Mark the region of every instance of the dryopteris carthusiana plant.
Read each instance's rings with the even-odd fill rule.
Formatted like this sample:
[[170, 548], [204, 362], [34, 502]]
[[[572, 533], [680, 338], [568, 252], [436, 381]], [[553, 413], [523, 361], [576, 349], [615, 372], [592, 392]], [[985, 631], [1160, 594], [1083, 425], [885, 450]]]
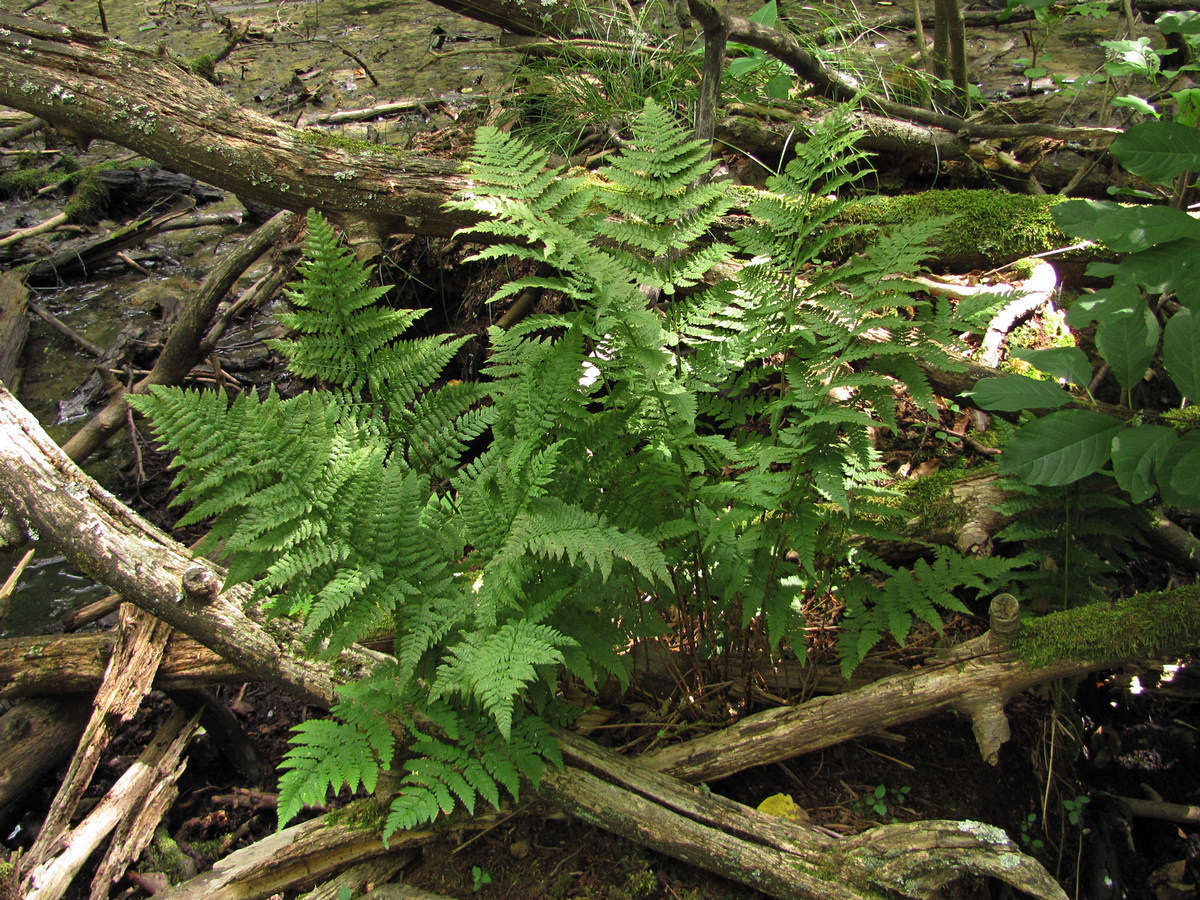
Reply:
[[519, 257], [537, 262], [539, 273], [507, 284], [496, 297], [539, 286], [561, 292], [570, 309], [490, 331], [486, 382], [436, 385], [462, 338], [401, 338], [420, 312], [390, 309], [320, 216], [311, 213], [302, 280], [290, 289], [295, 340], [274, 343], [296, 372], [318, 378], [325, 388], [287, 399], [161, 389], [133, 401], [177, 455], [188, 523], [215, 516], [209, 547], [223, 540], [232, 581], [249, 581], [276, 614], [299, 616], [315, 653], [335, 652], [376, 629], [395, 630], [395, 660], [341, 690], [331, 719], [299, 726], [281, 778], [280, 823], [343, 784], [373, 789], [380, 768], [399, 770], [401, 786], [387, 817], [387, 834], [481, 798], [493, 804], [559, 757], [549, 728], [568, 714], [556, 688], [562, 671], [593, 687], [609, 677], [628, 682], [630, 640], [665, 633], [673, 616], [693, 658], [727, 660], [754, 633], [774, 652], [784, 643], [804, 656], [802, 600], [818, 591], [843, 595], [849, 608], [843, 666], [852, 669], [886, 629], [902, 639], [916, 617], [940, 624], [936, 608], [961, 608], [958, 585], [987, 588], [1005, 568], [942, 559], [915, 574], [891, 573], [898, 587], [871, 593], [841, 540], [846, 532], [879, 533], [888, 513], [869, 429], [894, 425], [894, 382], [933, 406], [915, 358], [936, 359], [957, 326], [945, 305], [916, 318], [908, 281], [937, 225], [897, 230], [848, 264], [811, 268], [809, 263], [838, 232], [830, 224], [839, 206], [817, 197], [846, 186], [860, 157], [844, 117], [830, 116], [750, 210], [757, 223], [732, 235], [748, 262], [736, 280], [704, 281], [737, 250], [713, 237], [731, 200], [724, 184], [701, 181], [714, 164], [666, 110], [648, 101], [629, 142], [599, 179], [546, 169], [547, 156], [491, 128], [480, 129], [468, 166], [473, 186], [449, 205], [486, 216], [466, 233], [488, 238], [477, 259]]

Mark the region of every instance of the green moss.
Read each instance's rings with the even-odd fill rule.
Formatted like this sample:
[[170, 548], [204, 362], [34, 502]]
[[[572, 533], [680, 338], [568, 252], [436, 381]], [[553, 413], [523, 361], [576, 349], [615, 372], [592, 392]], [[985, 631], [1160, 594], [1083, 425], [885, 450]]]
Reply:
[[854, 201], [847, 206], [840, 217], [845, 224], [873, 226], [880, 228], [943, 217], [953, 217], [953, 225], [943, 231], [940, 255], [947, 258], [983, 258], [995, 265], [1029, 256], [1067, 243], [1067, 238], [1055, 227], [1049, 209], [1063, 198], [1048, 196], [1017, 195], [998, 190], [957, 190], [933, 190], [918, 194], [893, 197], [874, 196]]
[[350, 827], [376, 831], [382, 834], [386, 816], [387, 808], [381, 805], [372, 798], [364, 798], [352, 802], [341, 808], [333, 810], [326, 814], [326, 818], [331, 824], [344, 825]]
[[1068, 658], [1108, 662], [1182, 654], [1200, 642], [1200, 586], [1192, 586], [1172, 591], [1141, 594], [1119, 602], [1090, 604], [1028, 620], [1013, 642], [1014, 649], [1028, 664], [1037, 667]]
[[88, 171], [78, 182], [65, 206], [64, 211], [70, 222], [77, 223], [94, 221], [103, 215], [108, 206], [109, 196], [107, 188], [95, 169]]
[[17, 170], [0, 175], [0, 195], [23, 198], [31, 196], [44, 187], [58, 181], [62, 178], [44, 169], [28, 168]]
[[140, 863], [144, 869], [164, 873], [172, 884], [179, 884], [188, 880], [196, 874], [196, 867], [194, 861], [184, 853], [177, 843], [164, 829], [160, 828], [156, 832], [151, 842], [141, 854]]
[[931, 530], [954, 529], [966, 520], [968, 511], [949, 493], [952, 486], [964, 477], [978, 475], [977, 471], [968, 472], [954, 469], [947, 469], [938, 471], [926, 476], [901, 482], [895, 486], [902, 493], [901, 508], [912, 517], [919, 519], [922, 526]]
[[206, 54], [190, 59], [182, 60], [186, 69], [193, 74], [211, 83], [216, 83], [215, 68], [216, 61], [215, 57], [210, 54]]
[[403, 151], [385, 144], [377, 144], [363, 139], [334, 134], [314, 128], [306, 128], [296, 131], [296, 138], [301, 142], [324, 147], [340, 149], [353, 153], [387, 153], [401, 156]]

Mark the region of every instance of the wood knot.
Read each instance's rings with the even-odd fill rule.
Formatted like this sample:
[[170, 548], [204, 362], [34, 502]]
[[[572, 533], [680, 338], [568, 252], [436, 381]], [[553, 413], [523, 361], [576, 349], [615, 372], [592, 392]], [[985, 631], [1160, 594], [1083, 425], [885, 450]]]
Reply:
[[197, 565], [188, 568], [183, 575], [181, 583], [184, 597], [200, 604], [208, 604], [214, 602], [221, 590], [221, 584], [215, 573], [210, 569], [204, 566]]

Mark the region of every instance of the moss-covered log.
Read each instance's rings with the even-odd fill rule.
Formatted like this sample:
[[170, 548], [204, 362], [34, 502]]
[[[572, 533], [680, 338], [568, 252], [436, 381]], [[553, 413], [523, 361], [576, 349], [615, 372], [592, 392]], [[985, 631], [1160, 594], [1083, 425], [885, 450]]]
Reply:
[[938, 265], [949, 271], [964, 272], [982, 268], [988, 269], [1072, 243], [1056, 226], [1050, 212], [1052, 207], [1066, 198], [1048, 195], [1037, 196], [1013, 194], [998, 190], [957, 190], [930, 190], [917, 194], [892, 197], [869, 197], [851, 202], [840, 217], [843, 224], [868, 226], [884, 230], [910, 222], [944, 218], [951, 220], [941, 234], [936, 258]]

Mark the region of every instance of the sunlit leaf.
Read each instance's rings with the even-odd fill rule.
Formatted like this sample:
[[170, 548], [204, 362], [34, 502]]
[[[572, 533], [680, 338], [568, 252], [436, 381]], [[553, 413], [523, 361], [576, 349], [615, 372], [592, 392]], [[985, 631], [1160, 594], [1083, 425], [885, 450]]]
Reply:
[[1194, 129], [1180, 123], [1168, 121], [1154, 121], [1135, 124], [1115, 139], [1110, 148], [1112, 153], [1125, 169], [1158, 184], [1167, 184], [1184, 171], [1200, 168], [1200, 134]]
[[1022, 348], [1013, 348], [1011, 352], [1013, 356], [1029, 363], [1039, 370], [1055, 377], [1065, 379], [1074, 385], [1085, 386], [1089, 383], [1091, 376], [1091, 366], [1084, 352], [1075, 347], [1056, 347], [1039, 350], [1029, 350]]
[[1144, 425], [1125, 429], [1117, 433], [1112, 442], [1112, 457], [1114, 474], [1119, 486], [1128, 493], [1133, 502], [1140, 503], [1150, 498], [1156, 491], [1154, 477], [1156, 468], [1178, 439], [1175, 430], [1165, 426]]
[[1118, 383], [1128, 390], [1143, 379], [1151, 363], [1158, 344], [1159, 328], [1157, 320], [1146, 305], [1141, 308], [1108, 316], [1100, 321], [1095, 336], [1096, 347], [1107, 362]]
[[1056, 486], [1069, 484], [1101, 469], [1110, 460], [1112, 437], [1125, 426], [1119, 421], [1101, 413], [1088, 410], [1062, 410], [1042, 417], [1020, 428], [1015, 434], [1001, 461], [1000, 470], [1002, 474], [1014, 475], [1027, 483]]
[[1000, 411], [1016, 411], [1030, 409], [1056, 409], [1071, 401], [1071, 396], [1054, 382], [1041, 381], [1020, 375], [1009, 375], [993, 378], [981, 379], [968, 394], [981, 409]]

